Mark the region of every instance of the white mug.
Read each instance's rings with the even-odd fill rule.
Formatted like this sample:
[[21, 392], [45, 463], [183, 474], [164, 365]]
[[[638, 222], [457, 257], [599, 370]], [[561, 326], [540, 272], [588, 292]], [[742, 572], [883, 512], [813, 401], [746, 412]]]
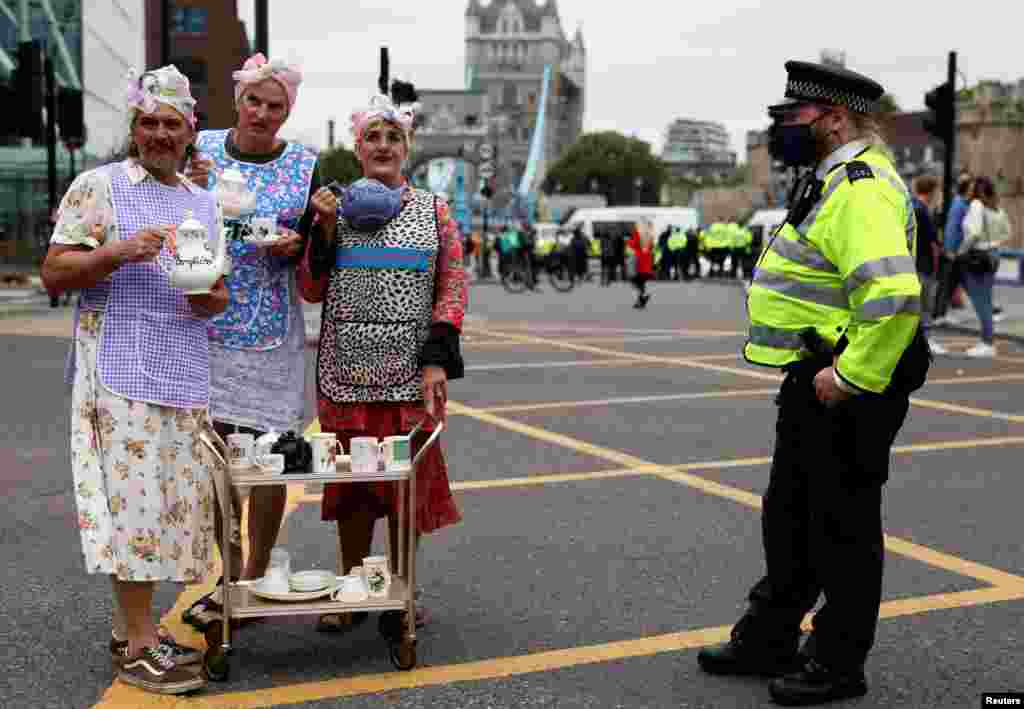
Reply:
[[226, 440], [228, 447], [228, 458], [229, 466], [236, 469], [247, 468], [253, 466], [253, 451], [255, 443], [255, 438], [252, 434], [242, 433], [234, 433], [228, 435]]
[[279, 474], [284, 472], [285, 464], [285, 458], [283, 454], [267, 453], [255, 456], [255, 463], [263, 472], [275, 474]]
[[363, 573], [368, 593], [371, 598], [383, 598], [388, 596], [391, 584], [391, 574], [387, 556], [372, 556], [363, 558]]
[[384, 438], [380, 445], [382, 458], [387, 472], [403, 472], [409, 470], [411, 466], [411, 448], [412, 444], [410, 436], [389, 436]]
[[352, 473], [378, 473], [380, 454], [380, 445], [376, 437], [353, 437], [350, 443], [351, 467]]
[[333, 433], [316, 433], [311, 435], [311, 440], [313, 473], [319, 474], [336, 473], [336, 459], [338, 448], [337, 436]]

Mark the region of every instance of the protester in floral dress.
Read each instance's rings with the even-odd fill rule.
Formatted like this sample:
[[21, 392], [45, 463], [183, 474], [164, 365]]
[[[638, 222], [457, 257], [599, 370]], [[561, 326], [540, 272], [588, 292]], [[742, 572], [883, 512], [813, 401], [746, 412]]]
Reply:
[[[361, 194], [392, 194], [393, 213], [370, 215], [360, 230], [346, 218], [339, 218], [336, 196], [326, 187], [315, 193], [311, 204], [319, 219], [299, 269], [299, 283], [304, 297], [311, 302], [324, 302], [317, 360], [318, 411], [321, 430], [335, 433], [348, 451], [351, 437], [403, 435], [425, 419], [425, 432], [445, 418], [448, 380], [464, 375], [459, 340], [467, 300], [462, 240], [445, 202], [428, 192], [410, 188], [401, 175], [401, 168], [409, 153], [413, 114], [410, 106], [395, 107], [387, 97], [377, 95], [368, 110], [352, 115], [356, 153], [368, 182], [357, 183], [368, 189], [348, 192], [356, 213]], [[387, 516], [396, 539], [396, 484], [392, 483], [329, 485], [324, 490], [322, 518], [337, 521], [345, 574], [369, 553], [376, 519]], [[415, 520], [417, 534], [428, 533], [461, 520], [451, 492], [444, 458], [439, 445], [426, 453], [418, 469]], [[364, 613], [322, 617], [320, 629], [344, 629], [364, 620]], [[414, 453], [426, 438], [423, 434], [412, 441]]]
[[160, 638], [152, 617], [152, 597], [155, 581], [196, 583], [213, 569], [213, 488], [209, 458], [199, 435], [212, 430], [208, 415], [210, 367], [206, 320], [226, 308], [228, 295], [221, 279], [208, 295], [187, 295], [170, 285], [167, 273], [174, 265], [174, 227], [191, 214], [212, 234], [220, 234], [221, 216], [214, 198], [176, 173], [194, 134], [194, 104], [187, 79], [171, 65], [131, 80], [128, 98], [131, 118], [129, 158], [79, 175], [63, 199], [41, 276], [50, 293], [80, 289], [68, 375], [72, 387], [71, 456], [82, 545], [87, 572], [112, 576], [116, 610], [111, 652], [121, 680], [155, 693], [176, 694], [196, 689], [205, 683], [196, 673], [178, 668], [187, 649]]
[[[306, 421], [306, 340], [303, 307], [295, 280], [296, 267], [312, 215], [304, 216], [310, 194], [319, 187], [317, 156], [300, 143], [287, 141], [277, 136], [295, 105], [303, 75], [297, 68], [257, 53], [233, 73], [238, 120], [234, 128], [200, 131], [186, 174], [196, 182], [213, 190], [225, 170], [239, 171], [256, 199], [252, 216], [274, 219], [280, 238], [270, 246], [255, 245], [238, 240], [228, 242], [233, 269], [226, 282], [230, 295], [229, 308], [208, 323], [211, 349], [211, 412], [217, 432], [224, 437], [234, 432], [250, 434], [257, 438], [268, 432], [296, 431], [300, 436]], [[248, 523], [221, 558], [232, 558], [233, 567], [228, 574], [233, 581], [263, 577], [284, 516], [287, 488], [283, 485], [253, 487], [248, 494]], [[181, 619], [202, 632], [222, 619], [221, 585], [185, 610]], [[241, 526], [242, 499], [232, 486], [232, 532]], [[247, 556], [242, 564], [241, 533], [247, 534]]]

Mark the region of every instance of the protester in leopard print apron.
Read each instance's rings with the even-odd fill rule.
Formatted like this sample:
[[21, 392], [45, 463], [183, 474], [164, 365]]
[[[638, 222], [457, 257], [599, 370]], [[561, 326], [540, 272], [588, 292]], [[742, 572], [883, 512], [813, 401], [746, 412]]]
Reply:
[[219, 234], [223, 222], [214, 198], [176, 172], [194, 135], [194, 103], [187, 78], [171, 65], [130, 79], [127, 100], [131, 120], [128, 159], [80, 174], [64, 197], [41, 275], [50, 293], [80, 289], [68, 375], [72, 388], [71, 455], [81, 540], [88, 573], [112, 577], [115, 609], [114, 635], [109, 648], [121, 680], [155, 693], [176, 694], [194, 690], [205, 683], [199, 674], [180, 668], [186, 649], [159, 633], [151, 615], [155, 581], [198, 583], [212, 570], [213, 506], [212, 461], [199, 436], [212, 430], [208, 415], [210, 364], [206, 320], [225, 309], [229, 296], [221, 278], [208, 295], [187, 295], [170, 284], [167, 273], [174, 265], [174, 229], [191, 213], [212, 234]]
[[[467, 299], [461, 236], [445, 202], [429, 192], [411, 188], [400, 172], [409, 154], [414, 106], [394, 106], [386, 96], [375, 96], [368, 109], [352, 115], [355, 150], [371, 192], [380, 183], [393, 192], [394, 213], [367, 215], [365, 222], [352, 223], [339, 215], [335, 194], [326, 188], [316, 192], [311, 203], [319, 218], [298, 273], [303, 296], [311, 302], [324, 302], [317, 360], [318, 410], [321, 430], [335, 433], [348, 451], [351, 437], [403, 435], [426, 418], [425, 432], [445, 418], [448, 380], [464, 375], [459, 340]], [[392, 538], [396, 538], [396, 483], [326, 485], [322, 513], [324, 520], [336, 520], [345, 574], [370, 553], [375, 520], [388, 516]], [[461, 517], [451, 493], [444, 456], [439, 445], [428, 451], [418, 469], [415, 518], [417, 536], [460, 521]], [[321, 617], [320, 630], [345, 630], [366, 619], [365, 612]], [[427, 436], [423, 434], [412, 441], [414, 453]]]

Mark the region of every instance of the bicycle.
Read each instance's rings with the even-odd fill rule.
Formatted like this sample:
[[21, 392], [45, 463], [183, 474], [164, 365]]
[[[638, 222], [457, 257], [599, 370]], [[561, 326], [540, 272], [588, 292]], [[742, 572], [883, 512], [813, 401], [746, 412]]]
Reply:
[[524, 259], [520, 257], [515, 257], [510, 260], [511, 262], [507, 264], [504, 272], [501, 276], [501, 282], [506, 291], [517, 294], [523, 292], [528, 289], [533, 290], [536, 285], [532, 268], [528, 267]]
[[552, 287], [559, 292], [570, 292], [574, 287], [577, 281], [573, 260], [567, 248], [560, 248], [546, 255], [544, 261], [544, 269], [547, 273]]

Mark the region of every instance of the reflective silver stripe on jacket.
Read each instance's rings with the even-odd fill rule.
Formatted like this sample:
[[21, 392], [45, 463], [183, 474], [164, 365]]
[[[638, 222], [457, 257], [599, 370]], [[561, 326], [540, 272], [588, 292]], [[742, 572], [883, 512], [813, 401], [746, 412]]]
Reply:
[[900, 255], [896, 256], [889, 256], [863, 263], [847, 278], [844, 285], [848, 293], [852, 292], [872, 280], [879, 278], [904, 274], [916, 274], [916, 266], [914, 260], [908, 255]]
[[856, 311], [857, 319], [862, 320], [876, 320], [901, 313], [914, 314], [921, 314], [921, 301], [919, 296], [889, 296], [868, 301], [862, 304]]
[[841, 289], [799, 282], [780, 274], [760, 269], [755, 276], [754, 284], [788, 297], [825, 306], [841, 309], [849, 309], [847, 297], [845, 291]]
[[785, 349], [797, 351], [804, 349], [804, 344], [798, 332], [762, 325], [752, 325], [749, 331], [749, 342], [756, 345], [780, 349]]
[[771, 250], [782, 258], [813, 269], [830, 273], [838, 273], [838, 269], [819, 251], [809, 243], [787, 239], [780, 235], [773, 240]]

